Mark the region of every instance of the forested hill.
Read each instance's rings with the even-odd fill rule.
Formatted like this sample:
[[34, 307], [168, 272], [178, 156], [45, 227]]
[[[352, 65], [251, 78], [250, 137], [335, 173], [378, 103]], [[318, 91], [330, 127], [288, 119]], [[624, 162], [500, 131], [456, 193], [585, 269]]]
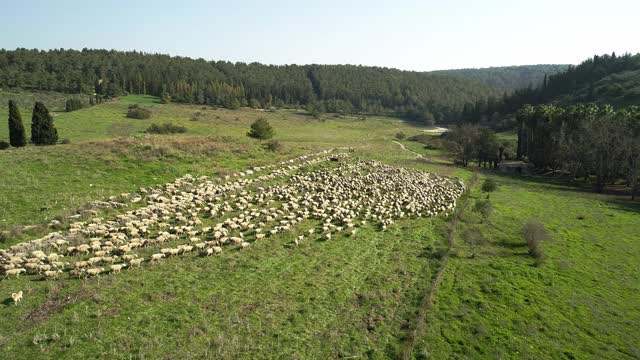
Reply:
[[49, 90], [72, 93], [83, 93], [109, 97], [127, 93], [156, 95], [170, 101], [227, 106], [231, 108], [242, 106], [263, 107], [293, 105], [306, 106], [315, 111], [381, 113], [393, 113], [428, 122], [437, 121], [450, 121], [458, 117], [465, 103], [472, 103], [501, 92], [482, 82], [458, 77], [385, 68], [347, 65], [292, 65], [280, 66], [212, 61], [146, 53], [99, 50], [52, 50], [46, 51], [19, 49], [11, 51], [0, 50], [0, 87], [33, 90]]
[[532, 104], [555, 103], [561, 105], [569, 105], [583, 103], [590, 103], [609, 104], [619, 107], [634, 105], [640, 105], [640, 54], [633, 55], [629, 54], [618, 56], [614, 53], [610, 55], [595, 56], [576, 66], [570, 66], [566, 71], [548, 77], [548, 80], [536, 88], [522, 89], [503, 99], [489, 99], [485, 102], [465, 107], [469, 109], [476, 109], [472, 115], [468, 110], [463, 117], [468, 118], [478, 118], [482, 115], [503, 114], [513, 113], [526, 104]]
[[531, 65], [467, 69], [445, 70], [430, 72], [434, 74], [451, 75], [479, 81], [503, 92], [509, 93], [529, 87], [537, 87], [543, 83], [545, 75], [550, 76], [567, 70], [570, 65], [542, 64], [540, 65]]

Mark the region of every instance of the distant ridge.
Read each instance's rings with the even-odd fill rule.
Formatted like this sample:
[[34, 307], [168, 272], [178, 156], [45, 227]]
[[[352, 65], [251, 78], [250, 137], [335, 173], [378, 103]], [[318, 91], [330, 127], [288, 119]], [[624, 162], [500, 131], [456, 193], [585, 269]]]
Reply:
[[431, 71], [432, 74], [450, 75], [481, 82], [493, 88], [502, 92], [511, 93], [517, 90], [529, 87], [538, 87], [543, 83], [545, 75], [550, 76], [567, 70], [570, 65], [562, 64], [541, 64], [537, 65], [506, 66], [502, 67], [472, 68]]

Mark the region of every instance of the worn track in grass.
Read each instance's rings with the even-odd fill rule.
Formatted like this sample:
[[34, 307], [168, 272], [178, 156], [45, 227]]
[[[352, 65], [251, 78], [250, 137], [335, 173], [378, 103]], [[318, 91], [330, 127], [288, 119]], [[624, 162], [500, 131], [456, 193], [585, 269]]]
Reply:
[[448, 261], [450, 251], [454, 244], [458, 220], [462, 215], [468, 204], [470, 193], [477, 180], [477, 175], [474, 175], [463, 196], [463, 201], [456, 210], [449, 226], [448, 243], [447, 251], [442, 258], [437, 272], [430, 286], [429, 286], [422, 299], [412, 332], [408, 336], [402, 348], [401, 359], [410, 359], [416, 343], [416, 339], [420, 338], [425, 333], [426, 323], [426, 316], [433, 304], [433, 300], [437, 290], [438, 286], [442, 280]]

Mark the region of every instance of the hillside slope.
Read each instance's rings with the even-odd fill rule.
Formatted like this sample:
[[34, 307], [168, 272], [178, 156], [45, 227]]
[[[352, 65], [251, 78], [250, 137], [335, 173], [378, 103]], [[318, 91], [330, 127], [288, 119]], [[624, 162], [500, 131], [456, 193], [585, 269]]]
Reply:
[[550, 76], [567, 70], [570, 65], [558, 64], [541, 64], [537, 65], [509, 66], [499, 67], [445, 70], [430, 72], [434, 74], [450, 75], [482, 82], [500, 91], [508, 93], [531, 86], [532, 87], [538, 87], [543, 83], [545, 75]]
[[517, 91], [506, 99], [498, 100], [490, 99], [486, 102], [493, 105], [481, 107], [475, 106], [482, 112], [476, 112], [476, 115], [486, 114], [490, 115], [496, 112], [503, 114], [512, 113], [526, 104], [554, 103], [564, 105], [593, 102], [603, 104], [610, 104], [620, 107], [634, 105], [638, 105], [640, 98], [640, 54], [618, 56], [614, 53], [610, 55], [595, 56], [576, 66], [571, 66], [565, 71], [549, 77], [548, 82], [536, 88]]

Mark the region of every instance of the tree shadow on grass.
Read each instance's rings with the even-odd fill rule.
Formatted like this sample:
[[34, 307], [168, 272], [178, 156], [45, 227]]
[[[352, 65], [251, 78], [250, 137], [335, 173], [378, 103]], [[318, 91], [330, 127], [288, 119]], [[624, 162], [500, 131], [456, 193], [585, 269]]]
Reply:
[[[520, 185], [524, 187], [528, 185], [536, 185], [554, 190], [568, 191], [595, 196], [599, 196], [608, 197], [604, 201], [620, 205], [634, 211], [640, 211], [640, 201], [630, 201], [631, 192], [627, 187], [608, 185], [602, 193], [595, 192], [595, 184], [580, 180], [575, 180], [564, 177], [557, 177], [538, 175], [522, 175], [506, 173], [491, 169], [480, 169], [479, 171], [485, 174], [495, 176], [506, 181], [509, 181], [515, 185]], [[477, 170], [479, 169], [470, 167], [469, 169]]]
[[640, 201], [638, 200], [632, 201], [629, 199], [625, 199], [616, 198], [608, 200], [607, 201], [608, 203], [615, 206], [617, 210], [627, 211], [640, 214]]
[[2, 302], [3, 305], [8, 306], [14, 305], [14, 302], [12, 298], [10, 297], [8, 298], [7, 298], [3, 301]]

